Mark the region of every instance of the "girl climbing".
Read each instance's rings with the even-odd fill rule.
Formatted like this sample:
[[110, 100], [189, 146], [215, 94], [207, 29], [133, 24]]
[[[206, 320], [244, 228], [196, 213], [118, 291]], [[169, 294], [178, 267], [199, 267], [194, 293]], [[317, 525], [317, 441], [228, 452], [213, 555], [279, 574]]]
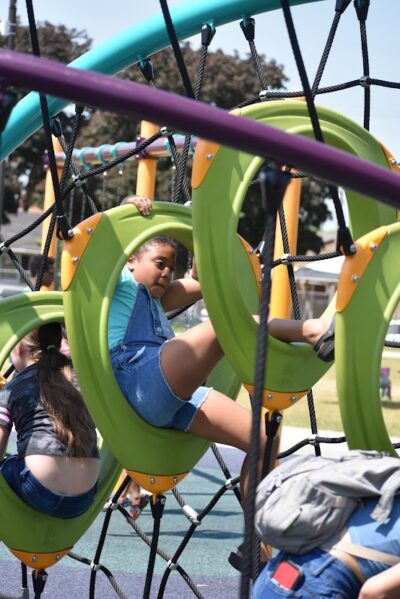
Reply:
[[99, 457], [95, 428], [81, 395], [66, 375], [71, 362], [60, 350], [62, 339], [62, 329], [59, 323], [48, 323], [30, 333], [17, 344], [10, 355], [17, 373], [0, 393], [0, 458], [4, 454], [13, 423], [17, 434], [17, 454], [5, 459], [0, 466], [1, 473], [15, 493], [33, 508], [59, 518], [72, 518], [84, 513], [90, 506], [96, 493], [99, 470]]
[[[109, 343], [112, 366], [122, 392], [133, 409], [145, 420], [154, 426], [188, 431], [204, 439], [230, 445], [248, 452], [251, 432], [251, 413], [221, 393], [203, 385], [211, 371], [223, 356], [223, 352], [210, 321], [206, 321], [186, 331], [175, 337], [164, 311], [170, 311], [191, 304], [202, 297], [195, 266], [190, 277], [173, 280], [176, 258], [176, 245], [169, 237], [160, 236], [149, 240], [130, 258], [119, 279], [112, 301], [109, 320]], [[268, 325], [270, 334], [286, 341], [304, 341], [314, 345], [319, 341], [319, 349], [329, 345], [332, 334], [327, 321], [318, 319], [307, 321], [287, 321], [273, 318]], [[144, 217], [150, 214], [151, 201], [141, 196], [131, 196], [124, 199], [122, 203], [133, 203]], [[247, 470], [245, 462], [241, 474], [241, 486], [245, 497]], [[261, 431], [260, 468], [265, 444], [265, 431]]]

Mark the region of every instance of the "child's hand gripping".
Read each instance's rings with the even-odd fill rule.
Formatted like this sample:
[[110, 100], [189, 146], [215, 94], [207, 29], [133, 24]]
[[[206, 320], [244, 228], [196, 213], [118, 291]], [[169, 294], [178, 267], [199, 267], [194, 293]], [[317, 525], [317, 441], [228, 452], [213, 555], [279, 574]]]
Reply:
[[120, 205], [127, 204], [133, 204], [139, 211], [143, 216], [147, 216], [150, 214], [152, 206], [152, 201], [144, 196], [133, 195], [131, 196], [127, 196], [122, 200]]

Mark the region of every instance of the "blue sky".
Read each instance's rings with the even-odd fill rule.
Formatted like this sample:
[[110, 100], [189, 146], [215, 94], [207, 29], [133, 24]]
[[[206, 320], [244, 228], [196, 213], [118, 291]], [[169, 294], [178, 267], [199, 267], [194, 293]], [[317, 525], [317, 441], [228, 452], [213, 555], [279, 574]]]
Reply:
[[[95, 45], [99, 45], [127, 27], [134, 25], [160, 12], [159, 0], [146, 0], [140, 3], [136, 0], [114, 0], [107, 2], [72, 0], [63, 3], [44, 0], [34, 0], [35, 14], [38, 21], [47, 19], [52, 22], [87, 30]], [[395, 50], [398, 45], [400, 10], [400, 3], [393, 0], [371, 0], [367, 25], [370, 56], [370, 72], [372, 77], [399, 82], [398, 54]], [[309, 78], [312, 82], [332, 22], [336, 0], [322, 0], [292, 8], [293, 16]], [[333, 48], [321, 85], [327, 86], [359, 78], [362, 74], [362, 63], [358, 21], [352, 3], [342, 17]], [[281, 11], [275, 11], [256, 16], [256, 44], [258, 51], [284, 65], [286, 74], [290, 80], [286, 86], [290, 89], [299, 89], [299, 80], [284, 21]], [[373, 87], [371, 107], [371, 131], [400, 161], [400, 110], [399, 91]], [[318, 97], [318, 102], [342, 113], [362, 124], [362, 106], [363, 94], [360, 88]], [[211, 48], [220, 48], [229, 53], [237, 49], [242, 55], [249, 50], [238, 23], [219, 27]], [[18, 0], [17, 9], [22, 21], [26, 23], [26, 9], [24, 0]], [[8, 1], [3, 0], [0, 10], [0, 20], [6, 18]], [[170, 8], [180, 4], [183, 0], [169, 0]], [[198, 38], [192, 38], [193, 46], [199, 45]]]

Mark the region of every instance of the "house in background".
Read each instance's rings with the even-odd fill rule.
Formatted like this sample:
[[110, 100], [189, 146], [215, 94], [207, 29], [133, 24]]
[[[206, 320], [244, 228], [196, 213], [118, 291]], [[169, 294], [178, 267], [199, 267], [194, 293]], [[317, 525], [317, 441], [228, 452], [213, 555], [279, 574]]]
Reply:
[[302, 318], [311, 318], [319, 317], [324, 311], [333, 298], [337, 290], [338, 280], [344, 257], [341, 256], [329, 259], [313, 262], [301, 263], [295, 271], [296, 284], [297, 288]]
[[[298, 263], [295, 272], [296, 283], [299, 299], [302, 318], [320, 317], [333, 298], [337, 290], [340, 272], [344, 261], [344, 256], [339, 256], [330, 259], [304, 263]], [[400, 333], [400, 304], [398, 304], [392, 316], [392, 320], [387, 333]], [[328, 239], [325, 244], [323, 252], [326, 253], [335, 251], [335, 241]]]

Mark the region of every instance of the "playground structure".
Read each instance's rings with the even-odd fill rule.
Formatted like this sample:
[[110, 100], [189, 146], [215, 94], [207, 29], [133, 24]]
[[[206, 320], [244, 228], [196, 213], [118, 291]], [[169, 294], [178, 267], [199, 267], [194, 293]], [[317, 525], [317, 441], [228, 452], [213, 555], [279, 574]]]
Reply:
[[[290, 101], [259, 102], [236, 110], [234, 115], [199, 103], [193, 111], [193, 99], [174, 97], [173, 103], [169, 94], [108, 76], [127, 66], [132, 57], [149, 56], [170, 42], [162, 17], [152, 21], [153, 35], [147, 35], [151, 24], [119, 37], [118, 45], [111, 43], [76, 60], [73, 69], [44, 60], [4, 51], [0, 51], [0, 72], [8, 84], [27, 86], [40, 92], [131, 114], [168, 126], [168, 131], [152, 133], [156, 143], [173, 129], [202, 136], [206, 130], [209, 141], [198, 142], [192, 176], [193, 209], [172, 204], [155, 204], [150, 225], [128, 206], [97, 213], [70, 231], [61, 202], [69, 189], [88, 178], [76, 173], [72, 187], [65, 182], [74, 147], [68, 146], [60, 185], [55, 180], [55, 203], [46, 210], [52, 221], [43, 250], [50, 251], [56, 216], [65, 242], [62, 263], [62, 293], [24, 295], [1, 303], [2, 363], [17, 340], [41, 322], [65, 319], [73, 360], [84, 397], [107, 446], [103, 456], [104, 483], [91, 512], [67, 536], [57, 520], [42, 517], [28, 543], [25, 533], [33, 516], [28, 508], [14, 497], [1, 477], [1, 505], [15, 518], [0, 522], [0, 537], [26, 565], [33, 566], [38, 581], [46, 568], [68, 553], [108, 494], [122, 465], [158, 499], [192, 468], [209, 445], [203, 441], [175, 432], [151, 428], [128, 408], [110, 372], [106, 338], [109, 302], [124, 261], [139, 245], [161, 231], [172, 235], [190, 250], [194, 247], [207, 308], [227, 358], [210, 383], [234, 398], [242, 381], [253, 395], [254, 431], [258, 431], [262, 405], [276, 415], [306, 395], [330, 366], [319, 361], [309, 347], [287, 345], [271, 338], [267, 342], [251, 317], [259, 302], [257, 265], [236, 234], [238, 215], [247, 189], [266, 159], [269, 165], [263, 176], [272, 178], [266, 190], [272, 198], [269, 221], [274, 223], [289, 175], [279, 167], [284, 164], [346, 187], [352, 233], [342, 223], [339, 204], [340, 251], [346, 254], [335, 306], [329, 306], [328, 313], [337, 312], [335, 349], [339, 399], [347, 441], [353, 447], [393, 450], [382, 416], [379, 393], [380, 358], [387, 326], [399, 299], [397, 254], [400, 230], [395, 221], [400, 183], [393, 158], [365, 129], [327, 109], [313, 109], [313, 96], [306, 97], [306, 102]], [[244, 7], [248, 18], [266, 9], [263, 2], [222, 1], [197, 5], [189, 2], [172, 14], [174, 30], [179, 38], [191, 35], [213, 16], [213, 27], [243, 16]], [[1, 157], [6, 156], [41, 124], [37, 94], [29, 94], [14, 109], [2, 134]], [[266, 323], [273, 244], [272, 230], [267, 228], [265, 248], [262, 252], [264, 272], [260, 306], [261, 328]], [[140, 192], [153, 197], [153, 172], [139, 178]], [[67, 102], [49, 96], [47, 103], [50, 114], [58, 113]], [[289, 268], [294, 259], [295, 241], [292, 235], [289, 248], [282, 242]], [[271, 310], [275, 311], [274, 294], [288, 286], [287, 274], [285, 283], [273, 283]], [[245, 541], [252, 543], [251, 494]], [[326, 145], [310, 140], [317, 136], [310, 106]], [[247, 596], [250, 565], [242, 580], [242, 597]], [[122, 158], [118, 145], [108, 152], [113, 159]], [[150, 566], [144, 596], [149, 596], [152, 570]], [[43, 544], [39, 539], [45, 526], [51, 532]], [[145, 141], [137, 147], [123, 149], [136, 154], [146, 145]], [[142, 446], [152, 447], [144, 456], [139, 452]], [[279, 8], [279, 3], [269, 2], [268, 9]], [[279, 316], [289, 316], [290, 302], [284, 312]], [[143, 159], [138, 168], [150, 167]], [[251, 475], [255, 489], [255, 470]], [[155, 560], [155, 545], [150, 559]]]

